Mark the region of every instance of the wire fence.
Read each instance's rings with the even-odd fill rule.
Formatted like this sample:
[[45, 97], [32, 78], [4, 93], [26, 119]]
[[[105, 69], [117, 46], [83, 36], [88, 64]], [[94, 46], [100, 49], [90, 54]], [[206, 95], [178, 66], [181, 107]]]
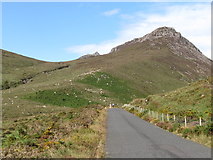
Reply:
[[203, 117], [195, 117], [189, 116], [191, 117], [183, 116], [178, 116], [174, 114], [170, 114], [160, 113], [161, 112], [151, 110], [146, 108], [135, 106], [128, 104], [126, 104], [122, 106], [123, 108], [132, 109], [136, 110], [139, 114], [140, 113], [145, 116], [146, 115], [154, 119], [156, 119], [163, 122], [179, 123], [180, 125], [185, 127], [194, 126], [201, 126], [206, 124], [208, 122], [205, 120], [201, 118]]

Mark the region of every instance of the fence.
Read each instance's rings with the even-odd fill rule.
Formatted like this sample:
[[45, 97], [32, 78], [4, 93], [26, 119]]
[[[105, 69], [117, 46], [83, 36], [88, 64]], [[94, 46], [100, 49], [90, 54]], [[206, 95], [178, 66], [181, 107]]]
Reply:
[[142, 113], [144, 115], [148, 115], [148, 116], [161, 121], [164, 122], [168, 122], [177, 123], [181, 124], [181, 125], [186, 127], [191, 125], [196, 126], [194, 125], [198, 125], [200, 126], [205, 125], [206, 121], [200, 117], [196, 118], [196, 119], [191, 117], [183, 116], [182, 117], [174, 115], [173, 113], [173, 115], [162, 113], [156, 112], [158, 111], [153, 111], [149, 109], [141, 107], [134, 106], [129, 104], [126, 104], [122, 106], [124, 108], [133, 109], [140, 113]]

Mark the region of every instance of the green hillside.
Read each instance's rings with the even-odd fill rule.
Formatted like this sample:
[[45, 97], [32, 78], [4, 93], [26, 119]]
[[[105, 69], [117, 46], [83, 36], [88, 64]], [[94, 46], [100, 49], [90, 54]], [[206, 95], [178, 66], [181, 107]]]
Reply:
[[151, 95], [143, 99], [135, 99], [132, 103], [132, 104], [142, 106], [161, 113], [167, 113], [183, 117], [184, 116], [195, 118], [201, 117], [206, 121], [210, 121], [212, 116], [212, 107], [211, 100], [212, 96], [211, 94], [212, 84], [212, 80], [213, 79], [209, 78], [208, 79], [202, 80], [197, 81], [185, 87], [169, 92], [161, 94], [153, 95]]
[[42, 61], [31, 58], [24, 56], [11, 52], [5, 50], [1, 50], [2, 54], [3, 62], [2, 60], [3, 69], [4, 67], [3, 73], [6, 73], [13, 72], [13, 69], [16, 68], [17, 70], [22, 68], [36, 65], [43, 63], [45, 62], [43, 61]]
[[11, 87], [15, 87], [21, 84], [24, 84], [32, 80], [34, 77], [43, 72], [49, 72], [59, 69], [64, 66], [67, 66], [62, 63], [54, 63], [42, 61], [31, 58], [24, 56], [11, 52], [5, 50], [1, 50], [2, 56], [2, 82], [2, 87], [3, 89], [7, 89]]

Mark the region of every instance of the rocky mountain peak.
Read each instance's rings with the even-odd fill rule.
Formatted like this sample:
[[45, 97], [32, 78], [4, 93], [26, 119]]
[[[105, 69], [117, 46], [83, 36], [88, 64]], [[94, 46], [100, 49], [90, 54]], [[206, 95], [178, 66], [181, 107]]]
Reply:
[[96, 53], [84, 55], [79, 58], [80, 59], [84, 59], [92, 57], [95, 57], [100, 55], [99, 52], [94, 52]]
[[181, 38], [181, 34], [179, 32], [175, 32], [177, 31], [173, 28], [169, 27], [162, 27], [158, 28], [149, 34], [148, 34], [140, 39], [150, 39], [164, 37], [170, 37], [177, 38]]
[[167, 27], [163, 26], [165, 27], [160, 27], [156, 29], [150, 33], [145, 35], [145, 36], [138, 38], [136, 38], [121, 45], [112, 49], [111, 52], [113, 52], [118, 51], [120, 46], [131, 45], [129, 44], [137, 43], [141, 43], [147, 40], [152, 41], [153, 41], [160, 38], [173, 38], [177, 40], [181, 38], [182, 38], [181, 34], [175, 30], [176, 29], [169, 27]]
[[139, 43], [144, 44], [142, 43], [146, 41], [146, 47], [147, 45], [149, 46], [153, 49], [161, 49], [161, 47], [166, 46], [170, 49], [173, 54], [184, 57], [186, 59], [195, 60], [199, 60], [205, 63], [210, 64], [210, 60], [202, 54], [200, 50], [193, 44], [188, 40], [181, 35], [181, 33], [177, 32], [174, 28], [168, 27], [160, 27], [140, 38], [136, 38], [123, 44], [116, 47], [111, 50], [111, 54], [113, 52], [115, 53], [124, 47], [124, 48], [136, 43]]
[[161, 37], [166, 38], [171, 38], [178, 39], [182, 38], [181, 34], [174, 29], [175, 28], [167, 27], [160, 27], [156, 29], [150, 33], [140, 38], [136, 38], [129, 42], [142, 42], [148, 40], [152, 41], [156, 39], [163, 38]]

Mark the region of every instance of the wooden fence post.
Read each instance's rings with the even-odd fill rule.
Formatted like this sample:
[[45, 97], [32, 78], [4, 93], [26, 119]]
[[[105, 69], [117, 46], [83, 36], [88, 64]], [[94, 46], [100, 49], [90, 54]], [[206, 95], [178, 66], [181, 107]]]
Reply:
[[202, 126], [202, 120], [200, 116], [199, 119], [199, 125]]
[[167, 121], [169, 121], [169, 116], [167, 112]]

